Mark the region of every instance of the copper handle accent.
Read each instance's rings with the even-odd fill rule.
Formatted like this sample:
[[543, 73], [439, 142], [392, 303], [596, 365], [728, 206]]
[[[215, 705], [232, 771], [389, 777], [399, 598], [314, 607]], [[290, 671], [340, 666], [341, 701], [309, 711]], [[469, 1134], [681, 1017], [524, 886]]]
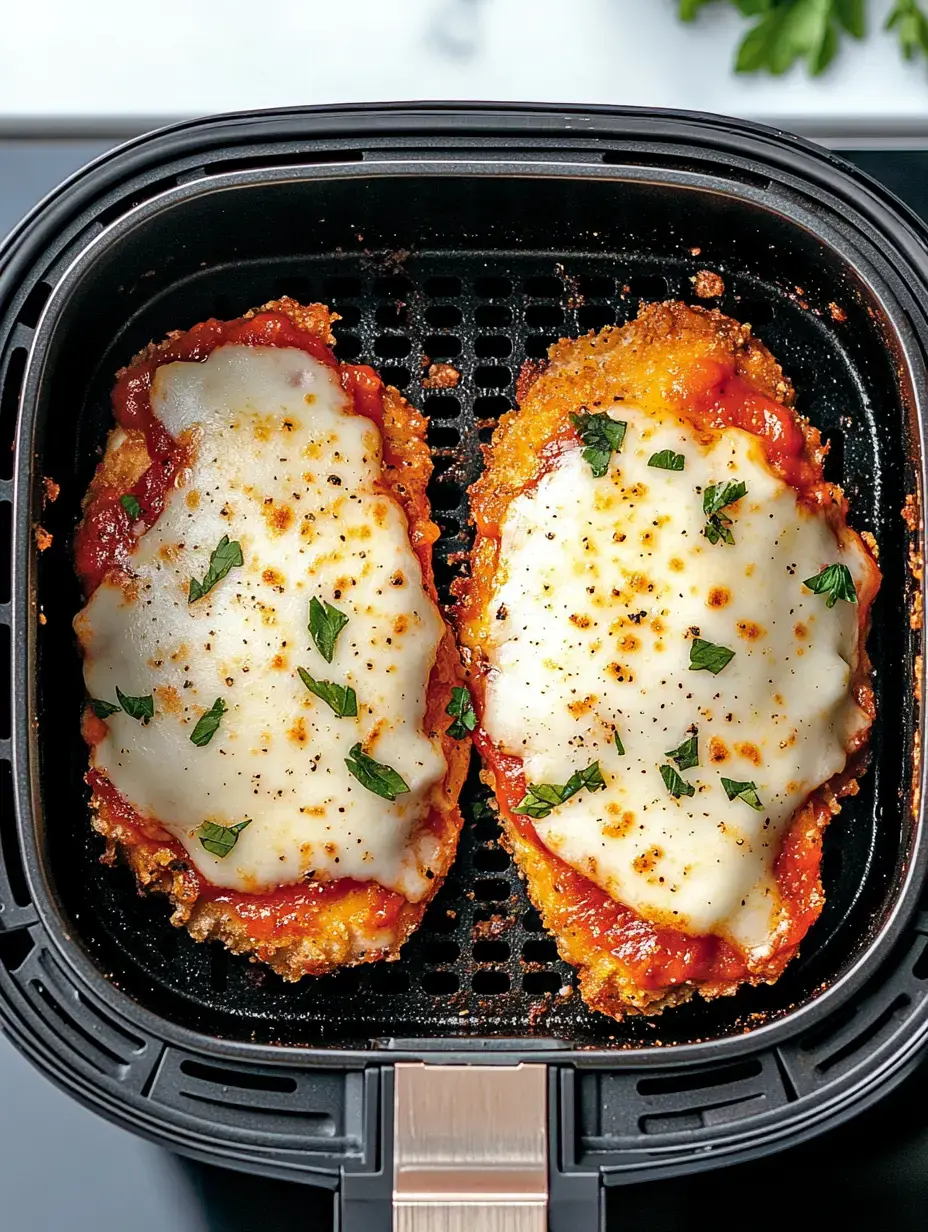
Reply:
[[547, 1078], [545, 1065], [481, 1066], [400, 1063], [395, 1066], [393, 1220], [394, 1232], [545, 1232], [547, 1221]]

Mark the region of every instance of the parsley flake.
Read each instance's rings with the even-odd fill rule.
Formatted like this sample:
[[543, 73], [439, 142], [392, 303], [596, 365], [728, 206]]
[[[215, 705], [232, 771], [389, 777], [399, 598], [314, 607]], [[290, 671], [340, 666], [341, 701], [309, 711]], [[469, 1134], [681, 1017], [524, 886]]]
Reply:
[[547, 784], [528, 784], [526, 793], [513, 811], [518, 814], [540, 819], [548, 816], [553, 808], [569, 799], [583, 789], [594, 791], [605, 789], [606, 785], [601, 774], [598, 761], [594, 761], [582, 771], [575, 772], [565, 785]]
[[617, 730], [614, 730], [613, 736], [616, 749], [619, 755], [624, 756], [625, 754], [625, 749], [621, 738]]
[[101, 719], [106, 719], [114, 714], [119, 713], [121, 709], [120, 705], [111, 703], [101, 699], [89, 699], [89, 704], [94, 714]]
[[188, 594], [188, 605], [194, 603], [206, 594], [235, 567], [243, 566], [243, 556], [240, 543], [235, 541], [230, 542], [228, 536], [224, 535], [210, 557], [209, 566], [202, 582], [194, 578], [190, 579]]
[[410, 788], [403, 778], [392, 768], [373, 759], [362, 750], [361, 744], [357, 743], [350, 750], [349, 757], [344, 760], [349, 771], [366, 789], [393, 802], [398, 795], [409, 792]]
[[225, 701], [221, 698], [217, 698], [210, 709], [203, 713], [198, 720], [190, 737], [191, 742], [200, 747], [208, 745], [219, 726], [221, 719], [227, 708]]
[[337, 717], [356, 717], [358, 713], [356, 691], [351, 687], [325, 681], [319, 681], [310, 676], [302, 667], [298, 667], [297, 671], [305, 687], [329, 706]]
[[727, 647], [709, 642], [700, 638], [694, 638], [691, 643], [689, 668], [694, 671], [701, 670], [706, 670], [715, 675], [719, 674], [735, 656], [735, 652]]
[[721, 777], [721, 782], [729, 801], [739, 797], [752, 808], [758, 811], [763, 811], [764, 806], [760, 800], [755, 783], [751, 781], [741, 782]]
[[613, 420], [606, 412], [592, 413], [582, 410], [581, 413], [571, 413], [569, 419], [585, 447], [582, 457], [590, 465], [593, 476], [598, 478], [604, 476], [607, 472], [612, 453], [621, 450], [627, 428], [627, 422]]
[[804, 585], [817, 594], [824, 594], [826, 598], [826, 607], [833, 608], [839, 599], [853, 604], [857, 604], [857, 592], [852, 576], [846, 565], [836, 563], [827, 566], [818, 574], [803, 581]]
[[704, 489], [703, 508], [707, 519], [703, 532], [705, 536], [713, 545], [721, 541], [732, 546], [735, 541], [731, 531], [732, 519], [722, 511], [742, 498], [747, 492], [747, 485], [741, 481], [731, 481], [723, 485], [709, 485]]
[[326, 662], [331, 663], [333, 659], [335, 646], [339, 635], [348, 622], [349, 618], [329, 603], [324, 603], [314, 597], [310, 600], [309, 621], [309, 631], [313, 641]]
[[241, 832], [251, 824], [251, 819], [247, 819], [229, 826], [225, 826], [209, 821], [203, 823], [196, 832], [202, 846], [209, 852], [221, 858], [227, 856], [235, 846]]
[[670, 471], [681, 472], [685, 467], [685, 455], [676, 453], [669, 448], [655, 453], [648, 459], [647, 466]]
[[674, 749], [666, 752], [665, 756], [674, 762], [680, 771], [698, 766], [698, 731], [694, 727], [690, 736]]
[[120, 497], [120, 503], [133, 520], [138, 520], [141, 516], [141, 506], [136, 496], [132, 494], [125, 494]]
[[141, 696], [126, 696], [117, 686], [116, 691], [117, 698], [123, 711], [144, 724], [150, 721], [154, 715], [154, 703], [152, 694]]
[[660, 766], [660, 774], [669, 793], [676, 800], [683, 796], [690, 797], [695, 794], [695, 787], [684, 780], [674, 767], [665, 764]]
[[447, 734], [454, 739], [463, 739], [476, 727], [476, 716], [469, 691], [463, 687], [453, 687], [451, 697], [445, 712], [454, 720], [447, 729]]

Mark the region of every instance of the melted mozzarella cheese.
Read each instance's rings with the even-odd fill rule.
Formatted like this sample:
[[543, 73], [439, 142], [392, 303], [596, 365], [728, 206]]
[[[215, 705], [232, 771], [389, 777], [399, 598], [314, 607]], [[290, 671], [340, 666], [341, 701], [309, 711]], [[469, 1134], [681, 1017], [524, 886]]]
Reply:
[[[613, 416], [629, 423], [622, 453], [614, 455], [607, 475], [595, 480], [579, 449], [567, 451], [533, 488], [514, 499], [504, 520], [496, 588], [488, 612], [488, 682], [483, 727], [500, 748], [523, 759], [527, 783], [565, 784], [573, 773], [598, 760], [607, 789], [577, 794], [534, 823], [545, 846], [647, 919], [692, 933], [724, 935], [761, 961], [776, 930], [780, 904], [772, 868], [785, 827], [809, 793], [845, 766], [847, 739], [869, 721], [848, 693], [858, 654], [857, 606], [841, 601], [831, 608], [801, 583], [831, 562], [844, 562], [859, 584], [866, 575], [862, 550], [852, 535], [842, 547], [825, 521], [797, 502], [796, 492], [771, 472], [757, 438], [736, 428], [702, 436], [676, 416], [655, 417], [625, 406]], [[703, 491], [708, 484], [744, 480], [748, 493], [729, 513], [735, 544], [712, 544], [704, 536]], [[696, 794], [672, 799], [659, 771], [694, 726], [698, 733], [699, 766], [681, 773]], [[694, 636], [729, 647], [736, 655], [718, 675], [689, 668]], [[726, 796], [721, 777], [756, 784], [763, 810]], [[667, 448], [686, 456], [684, 472], [649, 467], [649, 457]], [[615, 749], [614, 731], [624, 744], [624, 757]]]
[[[75, 622], [85, 655], [85, 680], [90, 697], [114, 700], [117, 685], [125, 695], [154, 695], [155, 719], [145, 726], [122, 712], [107, 719], [108, 735], [93, 749], [93, 760], [141, 816], [156, 819], [184, 845], [197, 868], [215, 885], [253, 891], [312, 877], [375, 880], [415, 901], [427, 893], [434, 838], [414, 834], [446, 769], [439, 743], [423, 732], [427, 685], [444, 625], [424, 586], [403, 513], [381, 484], [380, 432], [369, 419], [353, 413], [333, 370], [296, 349], [225, 346], [201, 363], [174, 363], [157, 369], [152, 394], [153, 411], [173, 435], [192, 442], [189, 468], [170, 491], [160, 520], [136, 542], [129, 582], [104, 581]], [[401, 773], [411, 790], [391, 802], [363, 787], [348, 771], [344, 760], [358, 741], [373, 758]], [[188, 605], [189, 581], [207, 572], [211, 553], [224, 535], [240, 543], [244, 560], [200, 600]], [[309, 603], [314, 596], [349, 617], [327, 664], [308, 633]], [[301, 666], [314, 678], [355, 688], [359, 716], [341, 718], [304, 687], [296, 669]], [[232, 824], [251, 819], [226, 857], [210, 855], [196, 836], [203, 821]], [[198, 719], [219, 697], [228, 707], [211, 742], [199, 748], [189, 739]]]

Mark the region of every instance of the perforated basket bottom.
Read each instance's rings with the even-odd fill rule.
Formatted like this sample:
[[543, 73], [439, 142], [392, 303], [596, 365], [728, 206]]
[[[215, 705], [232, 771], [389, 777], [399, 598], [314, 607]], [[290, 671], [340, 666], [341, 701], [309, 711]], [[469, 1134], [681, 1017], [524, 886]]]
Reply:
[[[621, 1025], [587, 1010], [575, 989], [574, 977], [540, 924], [509, 856], [498, 844], [494, 819], [473, 820], [473, 803], [485, 796], [474, 764], [462, 802], [466, 820], [455, 867], [399, 961], [358, 968], [291, 986], [260, 965], [230, 955], [220, 944], [198, 945], [169, 924], [165, 900], [137, 896], [127, 871], [101, 868], [99, 840], [77, 819], [73, 850], [57, 862], [65, 902], [105, 973], [155, 1012], [218, 1035], [272, 1042], [367, 1045], [386, 1037], [484, 1036], [559, 1037], [578, 1045], [684, 1042], [742, 1031], [746, 1025], [785, 1013], [838, 973], [856, 955], [885, 896], [884, 872], [895, 862], [895, 848], [876, 825], [875, 793], [894, 790], [872, 773], [828, 833], [824, 869], [828, 905], [796, 961], [775, 988], [750, 989], [710, 1005], [698, 1000], [655, 1019], [633, 1018]], [[437, 547], [437, 577], [444, 601], [452, 578], [465, 567], [470, 537], [465, 489], [481, 470], [480, 443], [487, 441], [500, 414], [514, 405], [514, 381], [524, 360], [543, 358], [551, 341], [633, 318], [640, 302], [674, 296], [693, 301], [691, 278], [699, 260], [653, 263], [641, 255], [571, 256], [561, 264], [552, 254], [444, 253], [382, 260], [341, 256], [246, 263], [197, 272], [146, 307], [109, 349], [82, 426], [80, 470], [88, 471], [108, 420], [109, 376], [147, 339], [207, 316], [228, 317], [281, 294], [327, 302], [340, 314], [337, 351], [341, 359], [370, 363], [428, 414], [435, 469], [429, 493], [443, 536]], [[844, 482], [858, 528], [880, 532], [882, 456], [861, 392], [861, 382], [836, 338], [827, 313], [815, 314], [778, 287], [725, 274], [726, 294], [714, 304], [753, 326], [780, 359], [799, 392], [799, 406], [832, 442], [828, 477]], [[451, 363], [461, 375], [455, 389], [428, 391], [421, 386], [427, 360]], [[71, 763], [76, 791], [85, 762], [77, 745]], [[875, 633], [870, 646], [879, 669], [883, 650]]]

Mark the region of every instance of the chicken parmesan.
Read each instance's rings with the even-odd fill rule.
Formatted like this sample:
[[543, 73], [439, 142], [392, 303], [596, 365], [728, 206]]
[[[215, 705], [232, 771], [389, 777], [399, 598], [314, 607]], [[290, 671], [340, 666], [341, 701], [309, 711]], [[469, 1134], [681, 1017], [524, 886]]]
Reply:
[[848, 524], [842, 491], [824, 480], [820, 434], [792, 409], [793, 392], [776, 361], [749, 329], [720, 313], [671, 302], [646, 306], [629, 325], [552, 346], [545, 369], [522, 377], [519, 410], [503, 416], [488, 449], [486, 470], [470, 491], [476, 531], [470, 575], [459, 596], [460, 638], [478, 717], [475, 738], [498, 802], [503, 831], [563, 957], [578, 968], [581, 991], [589, 1006], [608, 1014], [655, 1013], [699, 993], [708, 998], [779, 978], [825, 901], [819, 871], [823, 830], [861, 771], [874, 710], [866, 647], [870, 607], [881, 580], [872, 550]]
[[430, 555], [437, 533], [425, 494], [431, 469], [423, 418], [368, 367], [339, 364], [332, 353], [331, 312], [283, 298], [230, 323], [211, 320], [150, 347], [119, 375], [112, 397], [116, 424], [87, 495], [74, 552], [87, 603], [75, 619], [88, 695], [82, 727], [90, 752], [93, 825], [107, 840], [106, 860], [124, 854], [142, 888], [164, 892], [174, 905], [173, 920], [199, 940], [220, 939], [232, 950], [261, 958], [287, 979], [396, 955], [417, 924], [453, 859], [461, 823], [457, 802], [469, 756], [469, 734], [454, 716], [461, 690], [457, 650], [438, 608]]

